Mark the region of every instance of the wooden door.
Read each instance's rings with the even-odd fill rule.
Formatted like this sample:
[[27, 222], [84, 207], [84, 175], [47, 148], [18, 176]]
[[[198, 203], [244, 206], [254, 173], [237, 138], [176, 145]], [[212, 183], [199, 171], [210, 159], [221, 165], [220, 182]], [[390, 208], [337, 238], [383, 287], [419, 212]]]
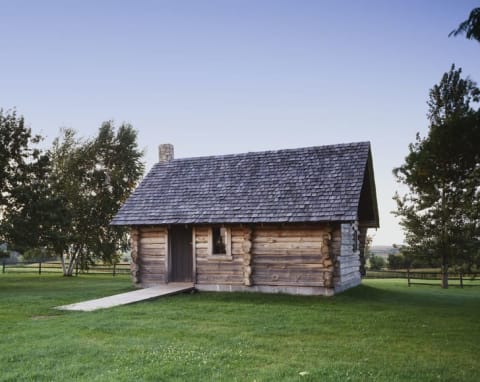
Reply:
[[171, 263], [169, 282], [193, 282], [193, 264], [192, 241], [192, 229], [184, 226], [179, 226], [177, 227], [173, 227], [169, 230], [170, 246], [170, 265]]

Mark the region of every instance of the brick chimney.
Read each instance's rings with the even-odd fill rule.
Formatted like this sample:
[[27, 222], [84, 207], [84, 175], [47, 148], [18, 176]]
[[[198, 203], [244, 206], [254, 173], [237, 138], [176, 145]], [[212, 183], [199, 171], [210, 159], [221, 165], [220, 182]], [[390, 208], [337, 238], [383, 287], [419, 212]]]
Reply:
[[171, 144], [160, 144], [159, 147], [159, 163], [165, 163], [170, 161], [174, 159], [174, 146]]

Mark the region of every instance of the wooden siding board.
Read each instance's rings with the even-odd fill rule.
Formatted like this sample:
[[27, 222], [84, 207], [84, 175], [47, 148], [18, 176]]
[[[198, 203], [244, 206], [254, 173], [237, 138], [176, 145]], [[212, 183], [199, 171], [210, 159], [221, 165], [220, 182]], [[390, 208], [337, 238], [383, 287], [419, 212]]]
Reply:
[[243, 263], [241, 243], [243, 242], [244, 229], [236, 227], [230, 227], [231, 237], [231, 257], [219, 256], [217, 258], [211, 254], [210, 232], [210, 227], [200, 227], [195, 228], [195, 236], [194, 240], [196, 272], [196, 283], [200, 284], [204, 283], [209, 284], [213, 283], [218, 284], [227, 284], [232, 283], [237, 284], [241, 284], [243, 279]]
[[[142, 233], [142, 237], [140, 239], [140, 243], [141, 245], [156, 244], [165, 244], [165, 238], [163, 233], [157, 233], [157, 236], [152, 236], [152, 232], [151, 234], [150, 232], [149, 237], [144, 237]], [[161, 235], [163, 236], [158, 236]]]
[[[312, 227], [304, 226], [300, 227], [279, 225], [257, 226], [245, 228], [231, 227], [231, 242], [232, 256], [227, 258], [223, 257], [216, 258], [209, 253], [209, 228], [204, 226], [195, 226], [192, 232], [195, 283], [199, 285], [219, 285], [288, 287], [318, 287], [333, 288], [333, 282], [339, 279], [334, 277], [334, 262], [337, 262], [336, 272], [341, 272], [341, 279], [348, 283], [356, 282], [355, 270], [358, 266], [359, 262], [352, 258], [344, 258], [344, 263], [339, 263], [341, 249], [345, 250], [345, 243], [341, 242], [336, 226], [316, 224]], [[141, 230], [138, 242], [140, 275], [142, 284], [154, 284], [168, 281], [168, 237], [166, 229], [160, 229], [155, 232], [150, 229], [146, 241]]]
[[253, 285], [294, 286], [327, 286], [331, 284], [332, 276], [332, 263], [329, 259], [329, 252], [324, 249], [327, 244], [325, 238], [329, 236], [329, 228], [325, 226], [303, 227], [299, 228], [293, 227], [258, 227], [254, 230], [252, 251], [253, 259]]
[[168, 238], [166, 229], [162, 227], [150, 227], [146, 228], [140, 228], [139, 232], [138, 247], [138, 259], [140, 283], [146, 285], [162, 283], [166, 282], [166, 269], [165, 262], [167, 250], [167, 244]]

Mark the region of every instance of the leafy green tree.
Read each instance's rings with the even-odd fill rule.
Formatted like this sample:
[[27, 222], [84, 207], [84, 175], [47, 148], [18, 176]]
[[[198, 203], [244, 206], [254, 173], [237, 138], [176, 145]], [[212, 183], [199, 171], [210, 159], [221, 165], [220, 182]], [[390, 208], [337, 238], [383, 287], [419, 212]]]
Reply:
[[369, 269], [377, 271], [380, 270], [386, 266], [386, 263], [384, 259], [380, 256], [372, 255], [369, 259]]
[[31, 130], [25, 126], [24, 118], [17, 116], [16, 110], [3, 112], [0, 108], [0, 213], [4, 212], [11, 204], [12, 198], [11, 193], [23, 180], [28, 160], [34, 160], [39, 157], [40, 152], [31, 148], [32, 144], [38, 143], [39, 137], [32, 136]]
[[389, 254], [387, 260], [387, 264], [389, 269], [407, 269], [411, 268], [412, 264], [412, 261], [406, 256], [400, 253], [396, 254]]
[[387, 260], [387, 264], [389, 269], [408, 269], [431, 268], [439, 268], [440, 264], [439, 260], [433, 257], [422, 256], [422, 254], [418, 254], [414, 256], [411, 255], [411, 253], [405, 252], [403, 248], [401, 253], [393, 254], [389, 254]]
[[56, 241], [56, 223], [61, 217], [62, 212], [56, 196], [52, 192], [49, 182], [50, 160], [48, 154], [38, 149], [37, 144], [42, 137], [32, 135], [31, 129], [25, 127], [24, 117], [18, 117], [15, 111], [5, 113], [0, 109], [0, 241], [8, 242], [9, 248], [23, 252], [30, 248], [40, 248], [52, 246]]
[[62, 136], [54, 141], [52, 152], [54, 188], [56, 194], [63, 197], [70, 220], [64, 225], [65, 240], [64, 251], [61, 257], [65, 275], [72, 275], [77, 263], [84, 269], [99, 259], [105, 262], [115, 261], [118, 252], [128, 247], [127, 233], [126, 228], [108, 225], [122, 204], [133, 190], [143, 173], [144, 166], [141, 161], [143, 154], [137, 147], [137, 133], [129, 124], [122, 124], [116, 132], [112, 122], [104, 122], [95, 139], [83, 141], [77, 138], [75, 131], [69, 129], [63, 130]]
[[37, 161], [28, 164], [26, 172], [22, 172], [23, 178], [11, 192], [10, 207], [4, 212], [3, 221], [3, 231], [10, 248], [23, 253], [27, 251], [40, 254], [55, 253], [61, 253], [64, 247], [63, 236], [63, 229], [68, 219], [68, 212], [65, 207], [61, 195], [56, 195], [51, 184], [51, 167], [48, 155], [44, 155]]
[[473, 9], [470, 14], [468, 19], [462, 22], [458, 27], [458, 28], [450, 32], [449, 36], [456, 36], [460, 34], [465, 34], [467, 39], [474, 39], [480, 42], [480, 7]]
[[368, 263], [370, 258], [373, 254], [371, 251], [372, 242], [373, 240], [372, 236], [366, 234], [364, 246], [363, 255], [363, 257], [361, 253], [360, 262], [360, 272], [362, 276], [366, 276], [366, 264]]
[[403, 196], [396, 194], [397, 208], [395, 214], [401, 218], [400, 223], [405, 230], [407, 247], [403, 249], [404, 253], [413, 256], [426, 256], [440, 263], [443, 275], [442, 286], [448, 288], [448, 272], [450, 266], [469, 268], [478, 264], [480, 243], [480, 151], [477, 146], [480, 141], [480, 112], [472, 106], [479, 101], [480, 91], [474, 82], [467, 78], [461, 78], [461, 70], [452, 65], [451, 70], [444, 74], [439, 84], [431, 89], [428, 103], [430, 127], [427, 137], [421, 138], [418, 133], [415, 143], [409, 145], [409, 152], [402, 166], [393, 170], [398, 182], [408, 185], [409, 193]]
[[399, 269], [403, 268], [403, 256], [399, 254], [389, 254], [387, 260], [387, 264], [389, 269]]

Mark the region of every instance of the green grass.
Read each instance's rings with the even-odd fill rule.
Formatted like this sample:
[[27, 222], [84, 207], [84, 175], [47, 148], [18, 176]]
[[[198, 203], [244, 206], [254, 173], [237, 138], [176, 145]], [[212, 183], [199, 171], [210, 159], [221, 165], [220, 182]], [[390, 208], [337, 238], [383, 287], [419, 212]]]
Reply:
[[51, 307], [130, 290], [130, 281], [127, 277], [82, 276], [75, 278], [65, 278], [54, 275], [0, 275], [0, 381], [248, 381], [480, 381], [480, 288], [442, 290], [436, 287], [422, 286], [407, 287], [405, 280], [366, 280], [363, 285], [332, 298], [232, 293], [212, 293], [184, 294], [91, 313], [55, 311]]

